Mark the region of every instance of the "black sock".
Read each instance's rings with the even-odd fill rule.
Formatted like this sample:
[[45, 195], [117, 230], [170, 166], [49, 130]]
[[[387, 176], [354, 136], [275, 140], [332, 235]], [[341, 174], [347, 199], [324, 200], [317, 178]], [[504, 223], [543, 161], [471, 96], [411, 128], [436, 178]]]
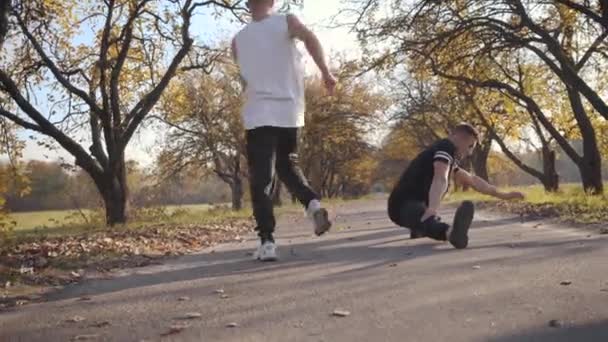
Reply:
[[445, 241], [447, 240], [447, 232], [449, 228], [449, 225], [440, 221], [439, 217], [431, 217], [422, 223], [423, 227], [424, 234], [425, 236], [436, 240]]
[[266, 233], [268, 234], [260, 234], [261, 243], [264, 244], [266, 242], [270, 242], [274, 243], [275, 242], [273, 237], [271, 233]]

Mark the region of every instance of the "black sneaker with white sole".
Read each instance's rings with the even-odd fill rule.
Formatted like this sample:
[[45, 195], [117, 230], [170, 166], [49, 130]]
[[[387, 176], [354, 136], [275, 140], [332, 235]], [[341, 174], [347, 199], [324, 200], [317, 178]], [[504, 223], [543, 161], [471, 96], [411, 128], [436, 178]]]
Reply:
[[474, 204], [469, 201], [463, 201], [456, 211], [453, 224], [450, 230], [448, 238], [450, 243], [457, 249], [465, 249], [468, 245], [468, 231], [472, 223], [474, 215]]

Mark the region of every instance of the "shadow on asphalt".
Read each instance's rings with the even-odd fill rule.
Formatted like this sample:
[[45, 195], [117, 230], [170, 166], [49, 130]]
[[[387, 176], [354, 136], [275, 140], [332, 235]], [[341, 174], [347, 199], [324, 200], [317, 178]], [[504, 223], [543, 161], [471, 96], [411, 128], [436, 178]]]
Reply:
[[514, 333], [506, 336], [502, 336], [488, 339], [487, 342], [535, 342], [540, 341], [563, 342], [583, 341], [588, 342], [603, 342], [608, 341], [608, 320], [590, 324], [570, 326], [566, 325], [560, 328], [543, 327], [533, 330]]
[[[406, 268], [408, 260], [423, 258], [441, 253], [467, 253], [449, 248], [443, 244], [427, 239], [409, 241], [409, 230], [390, 226], [365, 227], [371, 222], [369, 217], [380, 217], [380, 212], [342, 215], [353, 226], [364, 228], [334, 232], [334, 238], [314, 240], [303, 243], [286, 244], [280, 249], [282, 261], [275, 263], [262, 263], [251, 260], [248, 248], [185, 256], [176, 260], [168, 261], [165, 266], [175, 267], [171, 270], [163, 269], [157, 272], [133, 274], [106, 280], [91, 280], [70, 286], [48, 295], [45, 300], [52, 301], [104, 294], [142, 287], [201, 279], [223, 277], [269, 271], [294, 270], [310, 266], [329, 264], [349, 265], [348, 270], [337, 272], [330, 277], [335, 281], [346, 281], [370, 269], [403, 263]], [[537, 241], [517, 243], [501, 243], [470, 247], [470, 249], [503, 248], [528, 248], [530, 252], [511, 257], [504, 257], [473, 261], [487, 265], [494, 263], [519, 263], [557, 256], [562, 256], [566, 253], [584, 253], [602, 245], [606, 241], [600, 240], [571, 239], [566, 241], [550, 242]], [[494, 221], [483, 221], [472, 229], [484, 229], [503, 226], [514, 220], [510, 219], [498, 219]], [[433, 263], [428, 266], [448, 269], [470, 265], [439, 264]], [[269, 273], [265, 279], [283, 276], [276, 273]], [[352, 236], [338, 237], [351, 232]], [[282, 240], [289, 240], [290, 236], [286, 235]], [[291, 238], [300, 234], [292, 232]]]

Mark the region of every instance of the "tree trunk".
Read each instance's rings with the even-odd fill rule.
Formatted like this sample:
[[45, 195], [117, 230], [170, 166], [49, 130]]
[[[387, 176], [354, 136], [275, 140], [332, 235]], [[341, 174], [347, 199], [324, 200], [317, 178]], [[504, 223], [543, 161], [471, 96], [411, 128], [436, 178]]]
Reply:
[[9, 25], [8, 22], [8, 14], [10, 7], [11, 0], [3, 0], [1, 4], [0, 5], [0, 50], [2, 49], [5, 38], [8, 32]]
[[124, 182], [119, 181], [119, 177], [111, 176], [103, 183], [103, 188], [98, 189], [102, 195], [106, 213], [106, 222], [108, 226], [113, 226], [126, 223], [128, 218], [128, 213], [127, 198], [128, 200], [127, 189], [122, 184], [126, 185], [126, 181]]
[[580, 171], [584, 190], [588, 193], [594, 195], [599, 195], [603, 193], [603, 184], [601, 168], [601, 164], [598, 158], [596, 161], [592, 160], [584, 160], [582, 164], [578, 166]]
[[492, 140], [491, 138], [486, 138], [481, 145], [477, 146], [471, 157], [471, 162], [474, 173], [479, 177], [485, 180], [485, 181], [489, 181], [489, 177], [487, 165], [489, 155], [491, 150]]
[[[547, 191], [557, 191], [559, 184], [559, 178], [555, 166], [555, 152], [551, 150], [546, 140], [540, 135], [539, 136], [543, 146], [542, 157], [543, 161], [543, 170], [542, 172], [526, 164], [509, 149], [502, 138], [497, 135], [493, 127], [487, 124], [486, 120], [484, 124], [488, 131], [492, 136], [493, 140], [497, 142], [504, 154], [518, 167], [523, 171], [538, 179], [544, 186]], [[537, 134], [541, 134], [543, 133], [537, 130]]]
[[238, 176], [234, 177], [233, 181], [230, 185], [231, 191], [232, 206], [232, 210], [237, 211], [241, 210], [242, 208], [242, 201], [244, 193], [243, 188], [242, 180], [241, 177]]
[[568, 87], [567, 91], [574, 116], [581, 134], [583, 146], [583, 156], [579, 160], [575, 161], [580, 171], [584, 190], [588, 193], [598, 195], [603, 194], [603, 185], [601, 163], [601, 154], [600, 156], [595, 130], [584, 107], [581, 97], [577, 90], [570, 87]]
[[102, 173], [95, 176], [90, 172], [86, 170], [93, 179], [104, 202], [106, 214], [106, 225], [113, 226], [126, 223], [128, 219], [128, 200], [129, 196], [127, 180], [127, 173], [124, 152], [119, 151], [112, 156], [106, 170]]
[[559, 189], [559, 176], [556, 170], [556, 155], [555, 151], [551, 149], [547, 146], [543, 146], [542, 152], [543, 172], [544, 177], [541, 180], [546, 191], [549, 192], [557, 192]]

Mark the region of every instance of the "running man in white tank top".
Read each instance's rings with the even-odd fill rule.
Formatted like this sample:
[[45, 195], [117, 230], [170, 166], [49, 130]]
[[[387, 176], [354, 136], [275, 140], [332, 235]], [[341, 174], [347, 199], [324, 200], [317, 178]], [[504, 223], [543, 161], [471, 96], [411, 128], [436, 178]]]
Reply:
[[232, 42], [233, 56], [239, 67], [246, 99], [242, 114], [246, 132], [251, 197], [260, 241], [260, 245], [255, 255], [257, 259], [264, 261], [277, 260], [276, 247], [273, 236], [276, 223], [273, 211], [272, 197], [275, 169], [279, 178], [298, 199], [306, 209], [315, 226], [315, 234], [321, 235], [329, 230], [331, 226], [327, 211], [321, 207], [320, 198], [310, 187], [298, 164], [298, 137], [299, 129], [304, 126], [305, 99], [304, 94], [304, 68], [301, 55], [296, 47], [296, 39], [302, 40], [320, 70], [328, 92], [332, 95], [336, 82], [326, 63], [324, 53], [318, 38], [293, 15], [273, 14], [274, 0], [249, 0], [247, 4], [252, 14], [252, 21], [236, 35]]

